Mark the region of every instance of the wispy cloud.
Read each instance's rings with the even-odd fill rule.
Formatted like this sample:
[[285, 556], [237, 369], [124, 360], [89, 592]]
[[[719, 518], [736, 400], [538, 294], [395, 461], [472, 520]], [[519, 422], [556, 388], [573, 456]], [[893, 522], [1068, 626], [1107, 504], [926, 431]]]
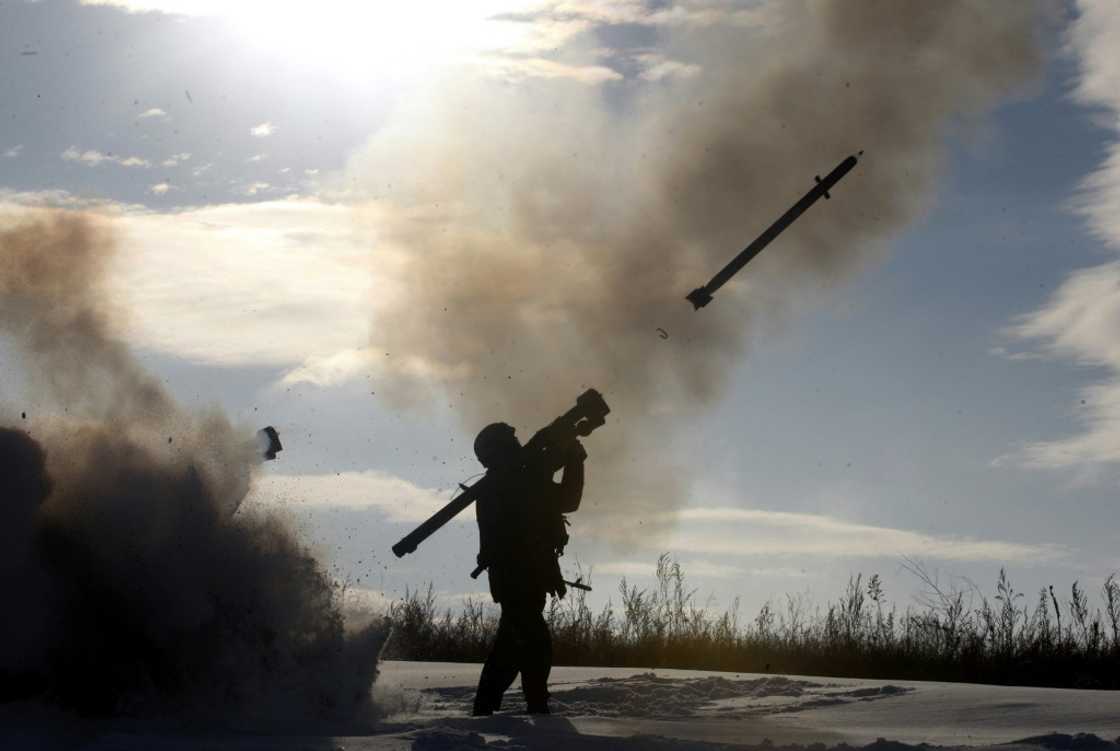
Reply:
[[110, 281], [115, 297], [132, 311], [121, 334], [132, 344], [190, 360], [226, 365], [252, 364], [290, 367], [364, 344], [369, 340], [371, 289], [379, 283], [385, 295], [394, 287], [369, 271], [369, 242], [354, 232], [352, 207], [304, 199], [218, 205], [163, 213], [149, 210], [113, 212], [122, 247]]
[[244, 187], [244, 194], [247, 196], [255, 196], [271, 189], [271, 183], [264, 181], [255, 181]]
[[0, 188], [0, 213], [13, 212], [24, 214], [29, 210], [65, 208], [107, 212], [115, 216], [128, 211], [143, 211], [145, 207], [125, 204], [104, 199], [77, 195], [61, 189], [54, 189], [34, 191], [16, 191]]
[[14, 159], [19, 157], [24, 147], [20, 144], [12, 147], [8, 149], [3, 152], [3, 157], [8, 158]]
[[566, 79], [588, 84], [599, 84], [609, 81], [617, 81], [623, 78], [622, 74], [607, 66], [596, 64], [571, 64], [543, 58], [500, 57], [494, 57], [489, 66], [491, 74], [511, 80], [518, 80], [527, 78]]
[[263, 161], [268, 158], [267, 154], [262, 153], [258, 153], [250, 157], [246, 160], [249, 163], [258, 163]]
[[192, 155], [189, 153], [179, 153], [171, 156], [161, 162], [161, 166], [166, 167], [175, 167], [186, 161], [190, 160]]
[[260, 138], [268, 137], [274, 134], [276, 130], [275, 126], [270, 122], [263, 122], [251, 128], [249, 132], [252, 136]]
[[360, 376], [370, 374], [378, 361], [375, 353], [370, 348], [349, 348], [325, 356], [309, 358], [297, 367], [286, 373], [277, 385], [287, 386], [305, 383], [322, 387], [338, 385]]
[[1066, 557], [1070, 552], [1059, 546], [1046, 543], [1025, 543], [938, 534], [851, 522], [824, 515], [728, 507], [692, 507], [680, 511], [675, 517], [680, 528], [666, 541], [657, 541], [649, 546], [650, 551], [743, 557], [762, 556], [897, 557], [908, 556], [932, 559], [967, 561], [1028, 562], [1046, 561]]
[[151, 108], [137, 115], [138, 119], [160, 119], [165, 120], [170, 118], [167, 112], [159, 108]]
[[[452, 494], [420, 487], [404, 479], [384, 472], [369, 471], [322, 474], [287, 475], [274, 474], [262, 475], [245, 503], [287, 507], [293, 510], [323, 508], [371, 509], [383, 513], [390, 521], [405, 522], [416, 522], [425, 520], [449, 501]], [[472, 521], [471, 515], [462, 515], [459, 520], [463, 522]]]
[[1046, 355], [1042, 353], [1031, 351], [1011, 351], [1002, 346], [989, 348], [988, 353], [993, 356], [1012, 361], [1030, 361], [1047, 359]]
[[387, 357], [382, 350], [367, 347], [363, 348], [350, 348], [324, 356], [309, 357], [297, 367], [289, 371], [278, 381], [277, 386], [289, 386], [304, 383], [322, 387], [335, 386], [363, 376], [378, 375], [406, 376], [415, 379], [448, 382], [468, 377], [472, 372], [466, 364], [450, 367], [413, 357]]
[[[704, 559], [691, 559], [680, 562], [682, 571], [689, 577], [720, 579], [737, 579], [745, 577], [799, 578], [807, 576], [806, 570], [793, 567], [748, 567], [719, 563]], [[593, 566], [593, 573], [632, 577], [654, 577], [656, 570], [656, 565], [648, 560], [616, 560]]]
[[699, 65], [671, 59], [657, 53], [646, 53], [637, 57], [644, 67], [639, 74], [640, 78], [649, 81], [659, 81], [674, 78], [687, 78], [699, 75], [702, 69]]
[[149, 186], [149, 192], [156, 195], [165, 195], [173, 188], [168, 182], [162, 182]]
[[[1085, 469], [1120, 463], [1120, 338], [1117, 334], [1120, 317], [1120, 260], [1072, 272], [1042, 307], [1021, 317], [1007, 330], [1009, 335], [1036, 345], [1053, 358], [1066, 358], [1077, 364], [1103, 367], [1112, 373], [1107, 379], [1081, 390], [1075, 412], [1082, 424], [1081, 431], [1070, 436], [1033, 442], [1018, 452], [998, 460], [1002, 464], [1014, 463], [1033, 468], [1070, 468]], [[1084, 182], [1074, 208], [1084, 217], [1095, 236], [1108, 247], [1120, 252], [1120, 63], [1115, 51], [1120, 48], [1120, 7], [1112, 0], [1079, 0], [1080, 15], [1069, 29], [1070, 49], [1076, 54], [1080, 70], [1074, 97], [1087, 106], [1108, 114], [1103, 120], [1114, 130], [1115, 138], [1102, 164]]]
[[126, 157], [109, 153], [104, 153], [93, 149], [82, 151], [75, 146], [71, 146], [60, 154], [63, 161], [78, 162], [94, 168], [104, 163], [111, 163], [128, 168], [148, 168], [152, 164], [147, 160], [139, 157], [131, 156]]

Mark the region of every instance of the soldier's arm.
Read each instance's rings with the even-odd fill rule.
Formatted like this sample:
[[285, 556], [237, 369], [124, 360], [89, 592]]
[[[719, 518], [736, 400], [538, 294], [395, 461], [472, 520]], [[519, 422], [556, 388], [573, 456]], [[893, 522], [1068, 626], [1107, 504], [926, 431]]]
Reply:
[[582, 497], [584, 482], [584, 461], [587, 455], [580, 443], [575, 441], [565, 464], [561, 481], [558, 486], [557, 499], [559, 513], [570, 513], [578, 510]]
[[479, 531], [479, 553], [476, 561], [481, 565], [489, 565], [494, 554], [495, 541], [494, 516], [491, 499], [483, 497], [476, 501], [475, 508]]

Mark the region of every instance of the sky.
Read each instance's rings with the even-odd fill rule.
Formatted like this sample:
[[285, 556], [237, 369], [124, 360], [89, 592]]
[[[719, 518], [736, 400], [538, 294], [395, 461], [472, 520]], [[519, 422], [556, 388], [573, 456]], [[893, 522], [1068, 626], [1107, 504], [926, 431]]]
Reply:
[[[593, 384], [617, 407], [608, 425], [587, 440], [589, 485], [563, 568], [592, 574], [595, 604], [612, 597], [620, 577], [647, 585], [660, 552], [677, 557], [704, 602], [718, 609], [739, 598], [746, 613], [791, 594], [822, 604], [858, 572], [882, 574], [888, 595], [905, 608], [921, 587], [903, 563], [917, 560], [947, 583], [991, 589], [1001, 567], [1026, 592], [1079, 580], [1093, 591], [1120, 563], [1115, 515], [1120, 456], [1120, 176], [1120, 6], [1101, 0], [1055, 5], [958, 3], [980, 50], [995, 47], [969, 12], [1011, 29], [1033, 7], [1022, 41], [991, 32], [1021, 63], [883, 48], [878, 57], [836, 44], [854, 33], [811, 3], [742, 2], [216, 3], [175, 0], [3, 0], [0, 16], [0, 223], [49, 206], [108, 216], [119, 244], [107, 283], [119, 337], [184, 405], [219, 406], [245, 427], [277, 426], [286, 450], [257, 476], [249, 503], [284, 513], [352, 593], [376, 603], [430, 583], [449, 606], [486, 589], [467, 577], [478, 545], [470, 513], [402, 560], [388, 548], [481, 469], [469, 451], [474, 432], [489, 420], [513, 421], [524, 439]], [[867, 152], [852, 175], [701, 312], [682, 297], [849, 152]], [[54, 406], [37, 400], [16, 348], [0, 339], [0, 414], [29, 428]], [[678, 291], [644, 295], [663, 265]], [[713, 167], [701, 155], [730, 141], [734, 158]], [[845, 90], [814, 90], [817, 79], [843, 81]], [[668, 255], [656, 242], [667, 233], [681, 244]], [[666, 200], [682, 184], [696, 197]]]

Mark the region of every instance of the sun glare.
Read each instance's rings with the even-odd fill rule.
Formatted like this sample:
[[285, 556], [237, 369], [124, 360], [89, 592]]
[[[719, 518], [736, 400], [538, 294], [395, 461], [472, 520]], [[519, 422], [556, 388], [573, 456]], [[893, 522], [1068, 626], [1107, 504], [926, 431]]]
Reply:
[[118, 5], [137, 11], [160, 11], [184, 15], [221, 17], [234, 25], [250, 43], [292, 54], [294, 58], [344, 77], [409, 77], [446, 64], [473, 60], [488, 51], [518, 48], [530, 24], [498, 20], [498, 14], [524, 10], [536, 4], [531, 0], [411, 0], [404, 2], [349, 0], [320, 0], [316, 2], [284, 0], [82, 0], [86, 4]]

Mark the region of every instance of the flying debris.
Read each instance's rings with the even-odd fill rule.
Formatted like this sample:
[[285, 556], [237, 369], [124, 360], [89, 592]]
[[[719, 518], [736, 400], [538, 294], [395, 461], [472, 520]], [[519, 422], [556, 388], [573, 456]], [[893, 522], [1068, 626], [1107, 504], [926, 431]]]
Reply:
[[284, 449], [279, 439], [278, 433], [273, 426], [267, 426], [257, 432], [258, 443], [261, 447], [262, 456], [266, 460], [274, 460], [279, 452]]
[[189, 91], [190, 90], [185, 90], [185, 95], [187, 100], [192, 104], [193, 104], [193, 99]]
[[819, 175], [815, 177], [816, 185], [784, 214], [735, 257], [706, 284], [694, 290], [685, 297], [698, 310], [712, 301], [713, 294], [797, 219], [822, 196], [826, 199], [830, 198], [829, 191], [858, 163], [858, 156], [862, 156], [863, 150], [846, 158], [823, 179]]

